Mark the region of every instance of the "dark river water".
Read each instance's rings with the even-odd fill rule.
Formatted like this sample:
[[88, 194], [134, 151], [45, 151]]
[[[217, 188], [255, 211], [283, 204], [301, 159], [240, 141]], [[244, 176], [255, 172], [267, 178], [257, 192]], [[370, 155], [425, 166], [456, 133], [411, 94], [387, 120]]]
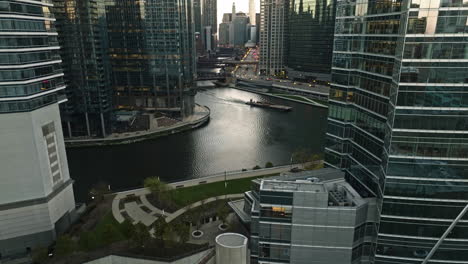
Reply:
[[[84, 201], [90, 188], [97, 182], [104, 182], [110, 184], [112, 190], [120, 190], [141, 186], [144, 178], [150, 176], [158, 176], [167, 181], [172, 181], [202, 177], [210, 174], [253, 167], [258, 164], [263, 167], [266, 162], [271, 161], [276, 165], [289, 164], [291, 155], [296, 150], [305, 148], [314, 153], [320, 153], [323, 149], [327, 110], [325, 109], [263, 96], [230, 88], [217, 88], [198, 92], [196, 102], [211, 108], [211, 118], [208, 124], [195, 130], [147, 141], [126, 145], [104, 147], [76, 148], [67, 149], [71, 177], [75, 180], [74, 188], [77, 201]], [[243, 103], [251, 99], [269, 101], [294, 107], [292, 111], [287, 113], [266, 109], [251, 107]]]

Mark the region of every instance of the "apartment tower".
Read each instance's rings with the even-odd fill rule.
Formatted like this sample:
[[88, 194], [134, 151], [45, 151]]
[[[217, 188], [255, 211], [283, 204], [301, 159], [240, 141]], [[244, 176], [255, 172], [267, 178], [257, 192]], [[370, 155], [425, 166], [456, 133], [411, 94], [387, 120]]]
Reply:
[[196, 60], [195, 39], [193, 19], [193, 6], [190, 0], [171, 0], [167, 1], [151, 0], [145, 2], [129, 0], [110, 0], [105, 3], [109, 41], [109, 52], [112, 74], [112, 84], [114, 91], [116, 107], [126, 109], [139, 109], [167, 111], [185, 116], [193, 113], [194, 103], [194, 76], [196, 72]]
[[280, 76], [284, 71], [285, 33], [285, 25], [287, 21], [288, 0], [260, 0], [260, 12], [261, 16], [260, 27], [260, 49], [259, 72], [262, 75], [276, 75]]
[[52, 11], [55, 16], [61, 55], [63, 61], [64, 77], [67, 87], [66, 91], [68, 102], [61, 105], [63, 124], [65, 128], [65, 136], [71, 137], [84, 136], [105, 136], [111, 133], [111, 116], [113, 108], [112, 99], [112, 90], [110, 84], [110, 68], [108, 55], [106, 22], [104, 0], [91, 1], [71, 0], [53, 0], [54, 6]]

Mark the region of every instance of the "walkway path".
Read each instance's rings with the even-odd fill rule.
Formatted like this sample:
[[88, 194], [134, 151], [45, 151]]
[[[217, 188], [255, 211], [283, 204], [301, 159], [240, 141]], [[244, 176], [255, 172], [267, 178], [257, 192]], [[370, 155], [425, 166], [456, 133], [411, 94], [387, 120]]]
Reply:
[[[173, 213], [169, 213], [156, 207], [149, 202], [146, 196], [151, 192], [145, 188], [131, 190], [117, 193], [116, 194], [112, 204], [112, 213], [115, 219], [120, 223], [124, 222], [127, 219], [135, 224], [139, 222], [149, 226], [161, 216], [166, 217], [166, 222], [170, 222], [190, 209], [200, 206], [202, 204], [212, 202], [218, 199], [228, 198], [229, 199], [242, 197], [243, 194], [222, 195], [217, 197], [213, 197], [191, 204], [180, 209]], [[171, 183], [168, 184], [174, 188], [188, 187], [203, 184], [229, 180], [277, 174], [289, 171], [293, 167], [302, 168], [303, 164], [294, 164], [296, 165], [281, 166], [256, 170], [228, 172], [211, 175], [206, 177]]]
[[71, 139], [64, 140], [68, 147], [95, 145], [118, 144], [123, 144], [137, 142], [142, 140], [160, 135], [172, 134], [197, 127], [208, 121], [210, 114], [210, 109], [205, 106], [196, 105], [193, 114], [187, 117], [173, 125], [164, 127], [159, 127], [152, 129], [134, 132], [118, 133], [114, 133], [104, 138], [93, 138]]
[[314, 100], [297, 94], [290, 94], [290, 96], [293, 96], [300, 97], [305, 100], [308, 100], [306, 101], [296, 99], [278, 94], [274, 94], [267, 92], [269, 91], [264, 91], [267, 89], [256, 89], [237, 86], [236, 86], [232, 88], [234, 88], [240, 90], [246, 91], [263, 95], [278, 98], [285, 100], [291, 101], [304, 104], [320, 107], [324, 108], [328, 108], [328, 106], [326, 105], [315, 102]]

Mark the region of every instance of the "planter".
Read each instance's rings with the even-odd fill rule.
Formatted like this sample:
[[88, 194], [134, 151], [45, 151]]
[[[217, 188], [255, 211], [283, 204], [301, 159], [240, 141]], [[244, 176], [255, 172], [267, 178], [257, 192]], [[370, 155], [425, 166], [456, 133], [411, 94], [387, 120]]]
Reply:
[[226, 231], [229, 227], [227, 224], [223, 223], [219, 225], [218, 224], [218, 229], [222, 231]]
[[201, 238], [204, 234], [204, 232], [200, 230], [194, 230], [192, 233], [192, 237], [195, 238]]

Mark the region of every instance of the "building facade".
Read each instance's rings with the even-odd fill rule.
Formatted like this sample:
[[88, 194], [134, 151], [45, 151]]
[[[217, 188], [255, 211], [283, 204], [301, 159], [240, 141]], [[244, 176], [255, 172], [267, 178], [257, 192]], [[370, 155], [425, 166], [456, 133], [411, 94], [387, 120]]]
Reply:
[[229, 22], [224, 22], [219, 25], [219, 31], [218, 36], [219, 34], [218, 43], [219, 45], [224, 47], [228, 46], [230, 41], [229, 36], [230, 38], [230, 31], [229, 33], [231, 23]]
[[200, 0], [203, 1], [202, 8], [202, 25], [205, 26], [211, 26], [213, 34], [217, 34], [217, 27], [218, 23], [217, 18], [217, 0]]
[[110, 85], [110, 72], [107, 46], [106, 21], [105, 15], [104, 0], [92, 1], [64, 0], [53, 0], [54, 6], [52, 12], [57, 20], [56, 24], [61, 53], [62, 65], [65, 75], [65, 80], [67, 87], [66, 91], [68, 102], [61, 105], [63, 124], [67, 136], [104, 136], [111, 132], [112, 92]]
[[317, 79], [329, 81], [330, 77], [333, 47], [334, 26], [336, 6], [336, 0], [290, 0], [289, 7], [286, 35], [286, 48], [285, 65], [287, 70], [288, 78], [308, 81]]
[[201, 33], [202, 31], [202, 13], [201, 0], [193, 0], [193, 13], [195, 29], [194, 28], [195, 32], [197, 32]]
[[70, 225], [73, 217], [75, 205], [72, 185], [74, 181], [70, 180], [59, 111], [59, 103], [65, 102], [66, 98], [61, 95], [66, 87], [64, 82], [56, 30], [54, 25], [55, 21], [51, 11], [52, 6], [51, 2], [25, 1], [1, 1], [0, 6], [0, 168], [0, 255], [5, 256], [28, 252], [39, 246], [47, 246]]
[[247, 192], [243, 201], [230, 203], [234, 210], [250, 227], [250, 237], [251, 263], [332, 264], [359, 263], [370, 263], [370, 256], [371, 242], [375, 241], [377, 229], [376, 221], [378, 220], [375, 198], [364, 199], [344, 180], [343, 173], [338, 170], [328, 168], [319, 170], [300, 173], [294, 173], [255, 180], [252, 184], [252, 191]]
[[235, 47], [244, 47], [245, 44], [248, 40], [248, 31], [249, 17], [244, 13], [238, 12], [240, 13], [237, 13], [234, 19], [231, 24], [233, 28], [233, 39], [231, 40], [231, 44]]
[[285, 25], [287, 21], [288, 0], [260, 0], [260, 39], [259, 41], [260, 45], [259, 73], [262, 75], [279, 75], [284, 72], [285, 40]]
[[[467, 203], [468, 185], [467, 135], [468, 103], [465, 97], [468, 72], [468, 44], [466, 38], [467, 23], [466, 4], [459, 1], [406, 1], [352, 3], [338, 0], [335, 34], [326, 153], [326, 164], [345, 170], [348, 181], [364, 196], [378, 197], [381, 215], [378, 239], [375, 249], [375, 263], [422, 263], [426, 258], [430, 258], [429, 263], [468, 263], [466, 251], [468, 236], [465, 217], [457, 221], [458, 216]], [[444, 240], [441, 236], [447, 231], [451, 231]], [[433, 256], [428, 253], [437, 245]]]
[[185, 0], [158, 1], [154, 0], [144, 2], [125, 0], [107, 0], [106, 5], [106, 13], [108, 29], [110, 58], [112, 73], [112, 82], [115, 98], [115, 104], [117, 108], [146, 109], [152, 109], [188, 115], [193, 112], [194, 104], [194, 96], [193, 83], [196, 70], [196, 60], [195, 39], [193, 19], [193, 7], [191, 1]]

